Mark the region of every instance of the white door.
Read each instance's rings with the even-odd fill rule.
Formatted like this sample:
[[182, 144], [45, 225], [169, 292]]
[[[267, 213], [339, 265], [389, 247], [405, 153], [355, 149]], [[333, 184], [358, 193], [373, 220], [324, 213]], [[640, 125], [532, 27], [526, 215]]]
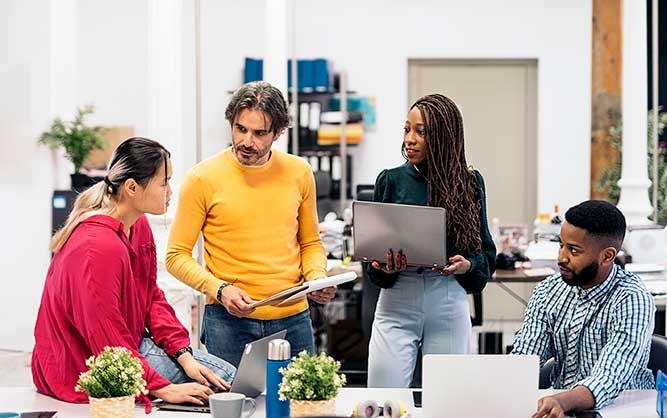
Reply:
[[536, 215], [537, 201], [537, 172], [536, 168], [537, 150], [537, 62], [533, 60], [409, 60], [409, 105], [422, 95], [438, 92], [454, 100], [462, 111], [464, 122], [467, 162], [483, 174], [486, 184], [489, 223], [496, 216], [502, 224], [524, 223], [530, 226]]
[[[409, 60], [409, 106], [420, 96], [431, 93], [441, 93], [451, 98], [461, 109], [464, 121], [467, 163], [482, 172], [486, 183], [488, 218], [489, 223], [496, 216], [502, 224], [526, 224], [530, 232], [537, 209], [537, 60], [454, 60], [450, 59], [434, 60]], [[484, 293], [484, 319], [483, 330], [507, 331], [518, 327], [523, 318], [524, 306], [495, 284], [489, 284]], [[509, 284], [510, 288], [525, 299], [530, 298], [534, 285]], [[505, 344], [509, 344], [511, 340], [506, 339]]]

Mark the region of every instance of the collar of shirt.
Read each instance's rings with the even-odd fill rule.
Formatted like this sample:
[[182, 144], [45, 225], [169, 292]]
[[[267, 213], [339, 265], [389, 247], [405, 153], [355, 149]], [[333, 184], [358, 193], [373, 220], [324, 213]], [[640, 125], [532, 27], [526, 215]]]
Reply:
[[582, 299], [590, 301], [594, 303], [598, 302], [601, 298], [605, 296], [614, 286], [616, 282], [614, 279], [616, 275], [618, 270], [618, 265], [614, 264], [608, 276], [603, 282], [592, 288], [584, 289], [578, 286], [573, 286], [571, 290], [578, 297]]
[[[84, 223], [95, 223], [107, 226], [108, 227], [115, 231], [121, 240], [128, 248], [133, 255], [135, 251], [133, 247], [128, 238], [124, 232], [124, 224], [117, 219], [107, 215], [99, 215], [94, 215], [81, 222]], [[133, 225], [130, 229], [131, 231], [134, 227]], [[132, 232], [129, 234], [132, 236]]]

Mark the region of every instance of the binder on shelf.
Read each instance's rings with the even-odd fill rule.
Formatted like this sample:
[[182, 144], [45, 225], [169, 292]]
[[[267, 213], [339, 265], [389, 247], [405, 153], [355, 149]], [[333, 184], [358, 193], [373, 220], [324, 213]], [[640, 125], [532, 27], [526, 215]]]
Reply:
[[[297, 85], [299, 92], [307, 93], [318, 92], [323, 93], [331, 91], [330, 63], [327, 59], [323, 58], [317, 59], [301, 59], [297, 60]], [[259, 59], [246, 57], [244, 69], [244, 83], [261, 80], [263, 79], [263, 59]], [[287, 82], [288, 88], [292, 88], [292, 60], [288, 58], [287, 65]]]
[[323, 58], [313, 60], [313, 78], [314, 90], [318, 92], [326, 92], [330, 90], [329, 74], [328, 61]]
[[263, 60], [246, 57], [245, 59], [244, 74], [244, 83], [262, 80], [263, 78]]
[[308, 93], [314, 91], [314, 82], [313, 78], [314, 74], [313, 67], [313, 61], [309, 60], [297, 60], [298, 91]]
[[319, 102], [310, 102], [309, 123], [309, 128], [308, 139], [307, 143], [314, 145], [318, 143], [318, 131], [320, 127], [320, 123], [321, 105]]
[[[342, 132], [342, 128], [340, 124], [321, 124], [318, 132], [317, 145], [332, 145], [339, 144], [340, 142]], [[351, 145], [356, 145], [363, 139], [364, 127], [362, 123], [348, 123], [345, 130], [346, 136], [346, 142]]]
[[299, 144], [303, 146], [310, 145], [309, 141], [310, 133], [310, 102], [300, 102], [299, 105], [299, 125], [298, 130]]

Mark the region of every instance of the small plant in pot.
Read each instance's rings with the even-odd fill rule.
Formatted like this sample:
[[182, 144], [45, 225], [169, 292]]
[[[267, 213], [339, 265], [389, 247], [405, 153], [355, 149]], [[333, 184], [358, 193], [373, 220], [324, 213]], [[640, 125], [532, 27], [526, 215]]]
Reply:
[[335, 414], [335, 399], [338, 393], [338, 389], [346, 384], [346, 375], [338, 373], [340, 369], [340, 363], [324, 353], [309, 355], [306, 351], [302, 351], [298, 356], [293, 358], [289, 365], [279, 370], [283, 376], [279, 390], [280, 400], [290, 399], [291, 417], [303, 417]]
[[135, 397], [149, 393], [146, 389], [146, 382], [143, 378], [143, 370], [140, 360], [132, 355], [128, 349], [123, 347], [105, 347], [101, 353], [86, 360], [86, 366], [90, 369], [80, 375], [75, 389], [88, 395], [90, 403], [90, 413], [92, 418], [124, 418], [134, 417]]
[[105, 145], [105, 141], [102, 135], [104, 128], [97, 126], [87, 126], [84, 121], [85, 117], [93, 113], [94, 107], [90, 105], [78, 109], [74, 120], [70, 121], [64, 121], [60, 118], [55, 118], [49, 129], [41, 135], [38, 143], [46, 145], [53, 149], [64, 148], [67, 159], [73, 163], [75, 172], [71, 174], [72, 185], [72, 189], [80, 191], [94, 184], [91, 178], [84, 174], [79, 173], [86, 159], [94, 149], [103, 149]]

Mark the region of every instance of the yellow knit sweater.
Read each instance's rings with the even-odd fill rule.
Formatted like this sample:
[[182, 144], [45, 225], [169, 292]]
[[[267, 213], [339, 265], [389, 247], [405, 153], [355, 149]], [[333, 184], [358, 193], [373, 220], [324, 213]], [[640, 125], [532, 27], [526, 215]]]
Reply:
[[[177, 213], [170, 232], [166, 261], [168, 271], [187, 285], [207, 295], [207, 303], [217, 303], [216, 295], [222, 279], [248, 292], [251, 298], [259, 300], [308, 280], [325, 276], [326, 257], [318, 231], [314, 177], [309, 165], [301, 158], [274, 150], [268, 162], [260, 167], [243, 166], [235, 159], [230, 148], [194, 166], [187, 174], [181, 187]], [[285, 306], [263, 306], [248, 316], [257, 319], [279, 319], [299, 313], [308, 307], [305, 298]], [[197, 263], [192, 255], [200, 230], [204, 238], [204, 267]]]

